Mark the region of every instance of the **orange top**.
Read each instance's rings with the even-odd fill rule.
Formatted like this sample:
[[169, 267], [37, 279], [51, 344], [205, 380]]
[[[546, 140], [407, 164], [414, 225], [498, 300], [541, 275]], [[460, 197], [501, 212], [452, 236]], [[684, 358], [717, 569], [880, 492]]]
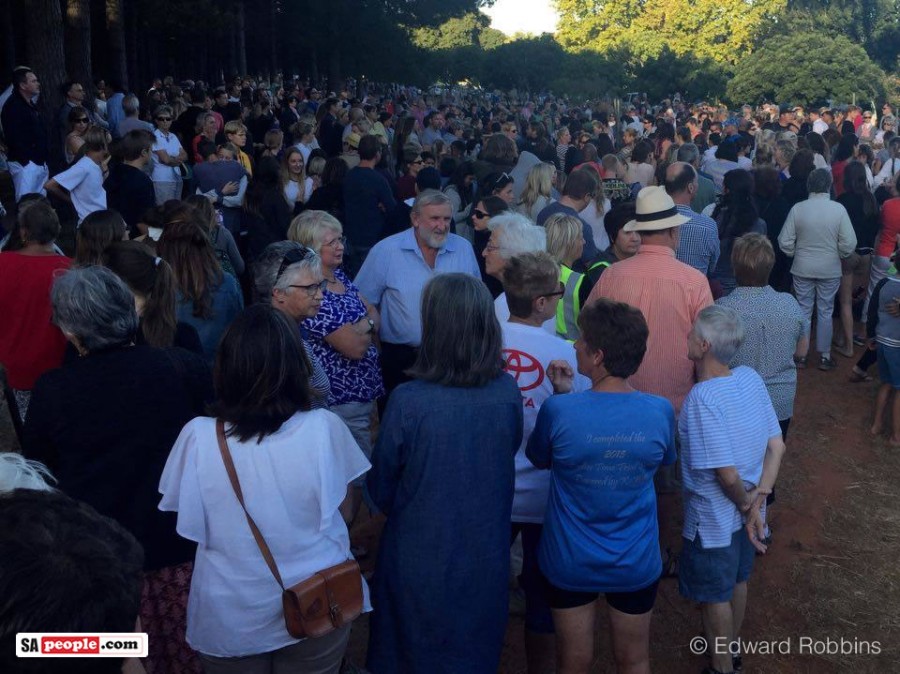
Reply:
[[640, 391], [665, 397], [671, 402], [678, 414], [684, 399], [695, 382], [694, 367], [688, 356], [688, 335], [697, 316], [701, 310], [714, 303], [707, 278], [697, 270], [677, 260], [671, 248], [655, 245], [642, 245], [637, 255], [610, 266], [602, 275], [589, 296], [589, 301], [602, 297], [629, 304], [641, 310], [648, 324], [649, 332], [646, 354], [639, 369], [629, 380], [632, 386]]

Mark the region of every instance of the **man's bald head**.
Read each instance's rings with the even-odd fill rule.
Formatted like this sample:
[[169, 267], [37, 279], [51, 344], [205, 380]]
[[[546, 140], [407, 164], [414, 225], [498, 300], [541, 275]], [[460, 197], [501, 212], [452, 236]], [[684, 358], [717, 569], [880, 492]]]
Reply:
[[693, 197], [694, 187], [696, 183], [697, 175], [696, 171], [693, 166], [685, 162], [675, 162], [667, 167], [665, 178], [665, 187], [666, 191], [673, 199], [678, 204], [689, 204]]

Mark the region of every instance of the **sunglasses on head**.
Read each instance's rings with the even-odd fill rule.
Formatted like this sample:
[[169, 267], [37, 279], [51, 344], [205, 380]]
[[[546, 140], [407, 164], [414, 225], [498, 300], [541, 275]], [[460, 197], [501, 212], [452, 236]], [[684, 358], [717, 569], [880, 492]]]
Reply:
[[301, 262], [310, 257], [314, 254], [312, 250], [304, 246], [304, 247], [290, 249], [282, 260], [275, 278], [274, 283], [276, 284], [288, 267], [294, 264]]

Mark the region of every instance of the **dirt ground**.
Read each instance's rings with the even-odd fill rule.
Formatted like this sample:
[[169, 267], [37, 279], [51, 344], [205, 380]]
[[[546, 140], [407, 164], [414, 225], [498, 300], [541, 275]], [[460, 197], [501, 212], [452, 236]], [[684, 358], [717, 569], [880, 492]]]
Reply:
[[[750, 584], [750, 599], [741, 639], [752, 642], [774, 642], [774, 654], [744, 655], [745, 673], [775, 674], [900, 672], [900, 570], [894, 557], [900, 550], [900, 492], [896, 477], [900, 468], [900, 450], [889, 447], [885, 437], [873, 439], [869, 433], [877, 383], [849, 384], [847, 377], [854, 361], [837, 355], [840, 369], [826, 373], [813, 368], [800, 372], [796, 406], [770, 519], [774, 540], [767, 555], [758, 558]], [[676, 579], [662, 581], [653, 619], [651, 639], [653, 671], [674, 674], [698, 674], [708, 663], [704, 657], [690, 653], [689, 641], [702, 633], [699, 608], [679, 596]], [[510, 616], [500, 674], [525, 673], [522, 617]], [[603, 607], [594, 673], [614, 672]], [[364, 663], [368, 623], [364, 616], [354, 628], [349, 654], [356, 663]], [[374, 550], [380, 525], [370, 521], [354, 529], [353, 538]], [[839, 654], [842, 639], [846, 655]], [[679, 521], [677, 512], [670, 521]]]
[[[758, 557], [750, 587], [750, 600], [742, 638], [754, 642], [776, 642], [775, 649], [787, 649], [789, 653], [744, 655], [744, 672], [804, 674], [894, 672], [900, 669], [900, 573], [894, 557], [900, 550], [900, 491], [896, 477], [900, 468], [900, 450], [889, 447], [884, 437], [874, 439], [868, 434], [877, 383], [849, 384], [846, 379], [853, 361], [837, 356], [841, 368], [827, 374], [812, 368], [801, 372], [796, 408], [777, 489], [777, 503], [770, 509], [774, 541], [766, 557]], [[675, 580], [665, 580], [661, 585], [652, 625], [652, 671], [676, 674], [701, 672], [706, 659], [691, 653], [688, 644], [700, 631], [699, 609], [679, 596]], [[517, 674], [525, 672], [521, 617], [510, 616], [500, 673]], [[353, 529], [354, 541], [371, 549], [366, 566], [371, 567], [381, 524], [370, 520]], [[368, 625], [365, 616], [355, 624], [348, 655], [357, 663], [364, 664]], [[602, 608], [595, 673], [614, 671]], [[0, 450], [13, 448], [5, 406], [0, 413]], [[809, 649], [827, 649], [829, 638], [834, 648], [856, 649], [856, 654], [813, 654]], [[881, 654], [859, 654], [868, 647], [862, 642], [877, 643]]]

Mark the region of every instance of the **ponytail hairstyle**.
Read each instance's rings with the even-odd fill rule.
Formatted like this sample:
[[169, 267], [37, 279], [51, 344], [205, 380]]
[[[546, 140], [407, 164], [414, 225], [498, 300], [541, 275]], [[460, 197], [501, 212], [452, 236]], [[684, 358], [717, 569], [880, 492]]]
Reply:
[[138, 241], [124, 241], [110, 245], [104, 253], [104, 265], [121, 278], [136, 296], [141, 298], [145, 301], [140, 318], [140, 331], [148, 345], [159, 348], [171, 347], [174, 343], [177, 323], [176, 314], [176, 282], [171, 268], [165, 260], [156, 256], [149, 247]]
[[212, 293], [222, 282], [223, 272], [209, 238], [209, 226], [192, 206], [180, 204], [167, 215], [162, 235], [157, 244], [158, 255], [171, 265], [178, 288], [184, 297], [193, 302], [193, 316], [207, 320], [213, 313]]
[[78, 229], [76, 237], [76, 245], [75, 264], [80, 267], [102, 264], [103, 253], [107, 247], [114, 243], [123, 241], [126, 237], [127, 227], [122, 217], [117, 211], [108, 209], [94, 212], [85, 217]]

